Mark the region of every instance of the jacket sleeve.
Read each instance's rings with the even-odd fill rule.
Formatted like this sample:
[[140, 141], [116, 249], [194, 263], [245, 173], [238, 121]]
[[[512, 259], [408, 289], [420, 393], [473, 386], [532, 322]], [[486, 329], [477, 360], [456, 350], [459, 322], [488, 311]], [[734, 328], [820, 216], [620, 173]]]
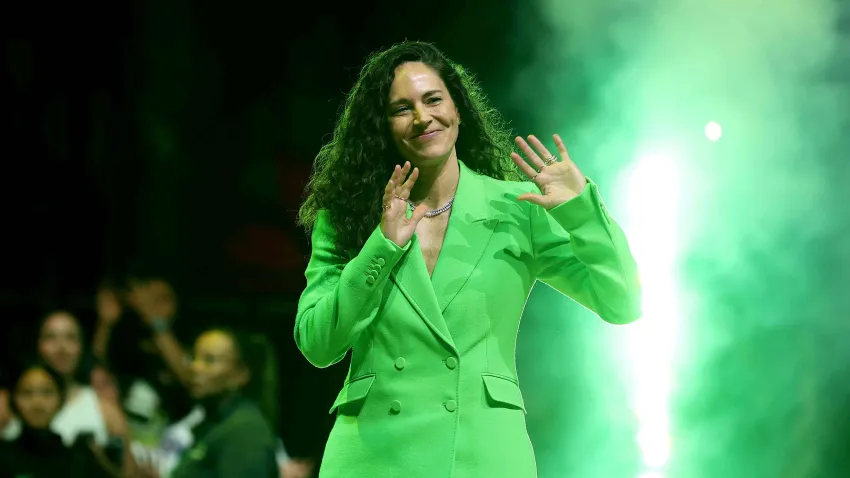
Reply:
[[537, 278], [586, 307], [608, 323], [621, 324], [632, 322], [641, 316], [641, 288], [636, 264], [624, 233], [608, 213], [600, 197], [596, 184], [588, 179], [588, 184], [579, 196], [549, 210], [531, 204], [531, 233]]
[[340, 361], [362, 332], [376, 316], [388, 276], [410, 245], [401, 248], [385, 237], [379, 227], [374, 230], [357, 256], [348, 261], [335, 245], [335, 234], [326, 211], [320, 211], [315, 224], [312, 236], [312, 254], [305, 273], [307, 283], [298, 303], [294, 334], [297, 346], [310, 363], [323, 369]]

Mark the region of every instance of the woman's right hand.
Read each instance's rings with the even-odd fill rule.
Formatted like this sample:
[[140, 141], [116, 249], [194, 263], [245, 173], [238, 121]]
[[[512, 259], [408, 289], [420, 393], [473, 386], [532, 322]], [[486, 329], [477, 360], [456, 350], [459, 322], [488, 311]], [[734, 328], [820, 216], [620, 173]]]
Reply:
[[427, 209], [426, 204], [421, 204], [415, 208], [410, 219], [406, 218], [407, 200], [419, 174], [419, 169], [415, 167], [408, 178], [411, 166], [409, 162], [405, 162], [403, 167], [396, 165], [394, 172], [389, 182], [386, 186], [382, 204], [384, 209], [381, 221], [381, 229], [385, 237], [392, 241], [400, 247], [404, 247], [410, 240], [415, 232], [417, 225], [425, 216]]
[[112, 327], [118, 322], [121, 317], [123, 311], [123, 307], [118, 294], [114, 289], [107, 287], [101, 287], [98, 291], [96, 298], [96, 307], [99, 324], [106, 327]]

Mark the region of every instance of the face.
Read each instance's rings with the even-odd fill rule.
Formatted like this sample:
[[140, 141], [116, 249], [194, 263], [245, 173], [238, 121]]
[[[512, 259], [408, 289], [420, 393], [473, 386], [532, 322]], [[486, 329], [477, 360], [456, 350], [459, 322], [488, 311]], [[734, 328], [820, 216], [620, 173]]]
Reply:
[[233, 341], [228, 334], [217, 331], [205, 332], [197, 341], [194, 350], [194, 358], [192, 364], [192, 376], [190, 386], [190, 392], [194, 398], [198, 399], [213, 396], [240, 389], [247, 383], [248, 373], [237, 357]]
[[58, 385], [48, 373], [40, 369], [31, 369], [22, 376], [15, 388], [13, 398], [22, 421], [32, 428], [41, 429], [47, 428], [62, 405], [62, 401], [59, 391]]
[[79, 361], [82, 347], [79, 327], [75, 319], [67, 313], [59, 312], [48, 317], [41, 330], [39, 340], [39, 354], [48, 365], [63, 375], [70, 376], [76, 371]]
[[455, 154], [455, 144], [458, 136], [459, 114], [444, 82], [435, 70], [421, 62], [410, 62], [399, 65], [395, 71], [395, 77], [390, 89], [388, 116], [393, 140], [401, 155], [412, 164], [421, 168], [435, 166], [444, 162]]

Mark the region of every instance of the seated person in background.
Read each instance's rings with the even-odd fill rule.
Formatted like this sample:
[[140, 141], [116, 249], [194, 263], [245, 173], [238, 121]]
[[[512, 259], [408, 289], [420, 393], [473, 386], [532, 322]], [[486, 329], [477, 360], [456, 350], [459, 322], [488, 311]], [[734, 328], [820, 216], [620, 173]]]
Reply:
[[100, 400], [96, 393], [89, 384], [90, 372], [83, 364], [84, 350], [81, 327], [75, 316], [65, 311], [54, 311], [45, 316], [39, 329], [37, 350], [40, 359], [62, 376], [67, 393], [66, 400], [50, 427], [61, 436], [66, 445], [73, 443], [79, 433], [91, 434], [98, 445], [106, 447], [111, 437], [121, 440], [128, 440], [128, 433], [123, 413], [116, 405]]
[[75, 316], [66, 311], [59, 310], [47, 314], [42, 321], [39, 331], [37, 346], [39, 358], [48, 366], [61, 375], [66, 392], [64, 404], [51, 422], [51, 429], [61, 436], [66, 446], [72, 445], [82, 435], [91, 436], [94, 442], [116, 467], [128, 474], [134, 467], [133, 458], [130, 449], [130, 434], [124, 413], [118, 404], [100, 399], [95, 391], [89, 384], [91, 377], [91, 368], [89, 363], [84, 361], [84, 349], [81, 326]]
[[133, 278], [121, 287], [106, 280], [96, 295], [97, 320], [92, 347], [95, 355], [108, 362], [119, 383], [122, 393], [124, 408], [128, 415], [135, 440], [146, 445], [154, 445], [168, 423], [176, 421], [188, 413], [192, 404], [187, 392], [190, 356], [181, 344], [181, 340], [188, 340], [196, 334], [190, 333], [188, 321], [178, 315], [177, 295], [169, 282], [159, 279]]
[[0, 441], [9, 441], [13, 440], [19, 436], [21, 429], [20, 421], [14, 415], [11, 410], [10, 403], [8, 378], [4, 371], [0, 369]]
[[31, 478], [52, 478], [56, 477], [71, 478], [97, 478], [121, 475], [118, 470], [107, 471], [108, 463], [83, 439], [78, 439], [70, 447], [64, 444], [61, 436], [51, 430], [50, 425], [59, 411], [64, 400], [65, 390], [61, 376], [47, 366], [40, 364], [34, 364], [22, 368], [16, 376], [12, 378], [12, 392], [11, 407], [22, 423], [21, 432], [15, 440], [0, 443], [0, 478], [8, 478], [25, 476]]
[[[169, 476], [185, 450], [189, 448], [194, 443], [193, 429], [204, 421], [205, 411], [201, 405], [196, 405], [186, 417], [168, 427], [163, 434], [156, 449], [147, 448], [139, 443], [133, 443], [133, 450], [136, 460], [141, 463], [148, 463], [150, 467], [156, 469], [161, 477]], [[311, 476], [315, 465], [313, 460], [290, 457], [285, 448], [282, 441], [278, 438], [276, 456], [281, 478], [307, 478]]]
[[[170, 476], [174, 478], [215, 477], [225, 478], [236, 477], [276, 478], [280, 476], [276, 455], [278, 444], [270, 424], [276, 422], [277, 378], [274, 355], [268, 342], [261, 336], [251, 336], [223, 329], [212, 329], [203, 333], [195, 343], [189, 387], [192, 396], [203, 410], [203, 418], [191, 430], [193, 444], [182, 452]], [[156, 470], [154, 464], [141, 462], [148, 476], [160, 476], [168, 470]]]

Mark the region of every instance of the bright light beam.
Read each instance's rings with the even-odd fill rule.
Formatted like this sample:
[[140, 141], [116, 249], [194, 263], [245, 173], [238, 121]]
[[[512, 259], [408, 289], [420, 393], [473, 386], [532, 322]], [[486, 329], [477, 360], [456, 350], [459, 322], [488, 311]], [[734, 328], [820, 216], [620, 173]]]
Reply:
[[669, 404], [678, 307], [674, 266], [677, 255], [678, 209], [680, 180], [675, 161], [665, 155], [649, 155], [639, 159], [625, 174], [625, 228], [628, 232], [630, 245], [638, 263], [644, 292], [642, 319], [628, 327], [626, 334], [627, 357], [623, 357], [629, 365], [631, 388], [631, 404], [638, 420], [637, 442], [643, 458], [645, 476], [657, 476], [652, 474], [664, 469], [670, 459], [671, 443], [669, 431]]

